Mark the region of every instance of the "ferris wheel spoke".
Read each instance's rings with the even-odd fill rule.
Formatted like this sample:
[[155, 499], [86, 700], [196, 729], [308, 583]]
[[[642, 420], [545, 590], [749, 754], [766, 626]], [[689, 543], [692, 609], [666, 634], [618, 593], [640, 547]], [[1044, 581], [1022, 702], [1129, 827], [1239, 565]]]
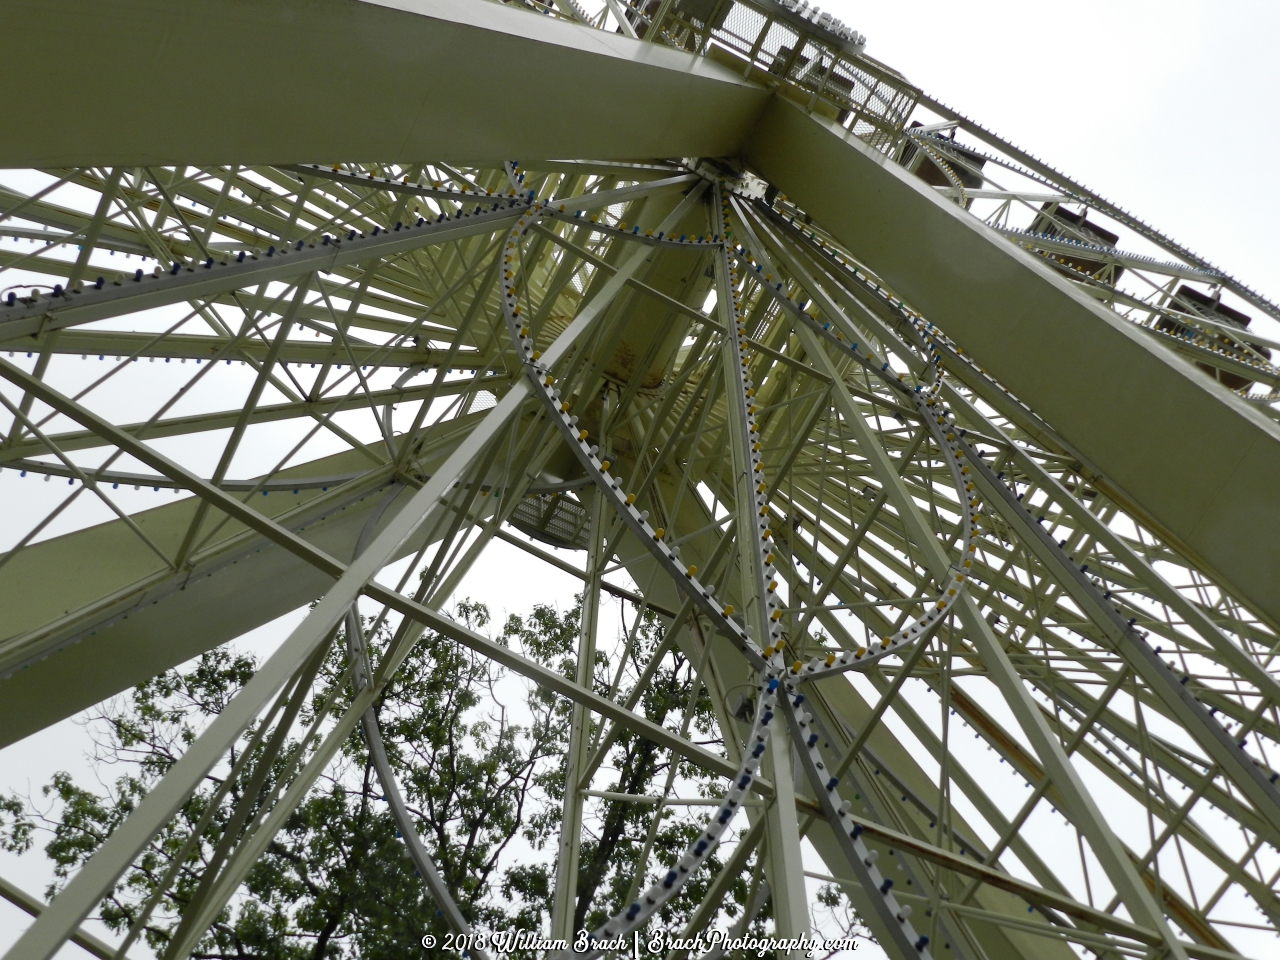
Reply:
[[[6, 378], [22, 384], [44, 401], [114, 437], [117, 444], [160, 471], [182, 479], [192, 489], [230, 515], [341, 579], [232, 702], [237, 708], [224, 710], [150, 795], [79, 872], [53, 906], [26, 933], [14, 949], [16, 956], [44, 957], [62, 943], [127, 866], [259, 710], [291, 670], [314, 652], [360, 591], [367, 589], [371, 578], [406, 537], [422, 524], [460, 474], [521, 408], [528, 390], [523, 381], [514, 385], [434, 476], [417, 492], [351, 567], [345, 567], [302, 539], [89, 413], [1, 359], [0, 370]], [[587, 324], [582, 324], [563, 335], [552, 350], [563, 353]]]
[[[1046, 754], [1054, 761], [1055, 782], [1071, 781], [1070, 799], [1082, 801], [1073, 810], [1074, 815], [1085, 820], [1084, 826], [1094, 847], [1109, 843], [1118, 854], [1118, 843], [1098, 811], [1089, 805], [1084, 791], [1062, 755], [1060, 744], [1053, 738], [1003, 651], [998, 649], [986, 623], [967, 600], [961, 599], [960, 608], [970, 631], [983, 636], [978, 653], [1009, 701], [1018, 700], [1015, 712], [1024, 731], [1032, 740], [1043, 759]], [[945, 569], [946, 563], [929, 529], [892, 465], [872, 456], [877, 473], [894, 501], [899, 515], [913, 533], [913, 539], [930, 551], [929, 561], [935, 570]], [[1132, 910], [1157, 924], [1163, 925], [1162, 915], [1138, 880], [1127, 860], [1105, 852], [1098, 854], [1117, 888], [1125, 891], [1125, 901]], [[831, 368], [828, 373], [836, 383], [834, 394], [837, 404], [845, 404], [844, 419], [860, 437], [863, 449], [872, 454], [878, 449], [851, 397], [840, 388], [839, 373]], [[814, 335], [809, 334], [810, 354], [820, 359], [826, 356]]]
[[[803, 878], [779, 885], [804, 836], [863, 910], [888, 903], [876, 935], [910, 957], [920, 936], [968, 960], [1030, 935], [1113, 956], [1160, 948], [1197, 957], [1196, 947], [1174, 941], [1169, 922], [1210, 951], [1227, 949], [1242, 897], [1280, 924], [1269, 850], [1280, 836], [1269, 757], [1280, 734], [1272, 628], [1162, 536], [1045, 422], [801, 209], [751, 180], [704, 222], [695, 188], [724, 171], [585, 160], [490, 168], [437, 163], [50, 169], [43, 189], [0, 190], [0, 236], [23, 245], [0, 254], [21, 295], [0, 306], [0, 348], [33, 356], [5, 367], [7, 426], [0, 467], [72, 481], [71, 498], [44, 506], [0, 570], [44, 551], [75, 551], [90, 503], [146, 557], [144, 574], [4, 639], [2, 670], [53, 653], [221, 569], [274, 570], [256, 551], [282, 543], [326, 581], [352, 569], [308, 545], [340, 516], [373, 518], [381, 501], [402, 505], [468, 447], [467, 464], [395, 556], [412, 557], [396, 591], [369, 580], [357, 587], [402, 647], [430, 627], [573, 702], [572, 772], [556, 887], [555, 928], [572, 938], [579, 897], [570, 882], [590, 804], [673, 800], [677, 780], [622, 792], [600, 782], [625, 733], [737, 784], [750, 703], [737, 703], [734, 685], [778, 668], [794, 735], [777, 757], [808, 756], [863, 805], [842, 817], [761, 779], [721, 803], [703, 840], [736, 842], [686, 927], [703, 930], [755, 857], [742, 926], [773, 896], [778, 929], [801, 926]], [[1147, 324], [1151, 336], [1212, 367], [1267, 382], [1256, 356], [1194, 341], [1215, 329], [1180, 287], [1206, 270], [1171, 249], [1172, 265], [1093, 245], [1067, 213], [1038, 207], [1077, 196], [1066, 184], [968, 186], [977, 168], [925, 130], [926, 161], [966, 203], [1021, 205], [1044, 219], [1043, 235], [1016, 234], [1112, 309], [1184, 323], [1192, 339]], [[577, 663], [588, 666], [603, 592], [637, 603], [612, 679], [566, 678], [466, 631], [437, 611], [500, 537], [584, 581], [587, 599]], [[300, 760], [297, 791], [271, 794], [209, 881], [174, 947], [181, 955], [236, 889], [277, 824], [326, 764], [323, 740], [315, 764]], [[646, 718], [641, 696], [660, 669], [686, 665], [711, 699], [726, 757]], [[642, 923], [706, 856], [678, 859], [671, 888], [663, 853], [640, 857], [614, 930]], [[172, 545], [134, 511], [137, 486], [197, 494], [163, 509], [181, 528]], [[838, 833], [858, 825], [866, 851], [897, 852], [879, 881], [861, 879]], [[975, 772], [972, 753], [988, 746], [1014, 772], [1021, 794]], [[590, 553], [585, 570], [506, 531], [552, 531], [558, 544]], [[1082, 863], [1072, 869], [1038, 828], [1059, 811]], [[485, 408], [525, 392], [531, 398], [485, 440]], [[642, 665], [638, 631], [655, 612], [666, 627]], [[122, 418], [111, 405], [119, 390], [138, 389], [150, 406]], [[108, 269], [126, 256], [157, 258], [160, 277]], [[574, 346], [526, 359], [521, 327], [534, 345], [568, 334]], [[1082, 773], [1110, 784], [1118, 803], [1099, 808]], [[906, 905], [919, 928], [906, 948], [892, 939]], [[658, 818], [641, 827], [641, 853], [657, 851]], [[169, 452], [200, 441], [209, 463]], [[1072, 261], [1086, 254], [1104, 266], [1085, 277]], [[743, 805], [750, 825], [718, 828]], [[707, 628], [743, 644], [718, 650]], [[634, 579], [635, 591], [608, 581], [619, 570]]]
[[[914, 947], [918, 950], [923, 950], [925, 940], [921, 942], [915, 943]], [[818, 499], [820, 505], [820, 500], [822, 500], [822, 494], [819, 487]], [[831, 662], [828, 658], [828, 663]], [[796, 665], [799, 666], [799, 664]], [[769, 278], [764, 278], [767, 279]]]
[[1088, 564], [1076, 566], [1007, 488], [992, 473], [980, 457], [972, 456], [968, 460], [976, 466], [979, 479], [990, 501], [1006, 520], [1020, 529], [1022, 541], [1049, 567], [1058, 583], [1067, 590], [1135, 671], [1159, 698], [1163, 706], [1219, 765], [1232, 772], [1232, 779], [1270, 824], [1273, 838], [1280, 836], [1280, 793], [1275, 789], [1273, 777], [1243, 754], [1240, 748], [1210, 716], [1207, 709], [1145, 640], [1106, 600], [1081, 568]]
[[831, 827], [839, 848], [864, 894], [864, 901], [870, 905], [870, 915], [865, 917], [882, 945], [892, 945], [899, 956], [931, 957], [929, 936], [918, 933], [910, 919], [911, 910], [900, 903], [891, 889], [895, 884], [892, 878], [883, 876], [875, 864], [876, 858], [860, 837], [864, 829], [849, 818], [850, 803], [841, 800], [838, 791], [839, 777], [830, 775], [817, 746], [823, 735], [811, 724], [815, 718], [800, 706], [807, 699], [788, 681], [782, 703], [794, 748], [824, 815]]
[[[1265, 827], [1254, 818], [1242, 816], [1237, 803], [1214, 782], [1221, 772], [1213, 766], [1202, 771], [1183, 768], [1177, 757], [1161, 744], [1143, 744], [1143, 738], [1129, 734], [1115, 719], [1108, 723], [1106, 713], [1092, 725], [1081, 722], [1077, 729], [1077, 736], [1089, 733], [1089, 740], [1079, 746], [1079, 753], [1137, 802], [1150, 806], [1153, 814], [1166, 824], [1160, 840], [1153, 837], [1141, 864], [1144, 868], [1153, 860], [1167, 840], [1176, 833], [1180, 842], [1188, 843], [1219, 869], [1234, 877], [1266, 911], [1271, 912], [1276, 908], [1274, 894], [1240, 871], [1233, 857], [1227, 854], [1187, 815], [1201, 798], [1240, 817], [1243, 826], [1260, 836], [1265, 835]], [[1180, 788], [1188, 791], [1186, 800], [1179, 806], [1172, 805], [1163, 788], [1142, 769], [1144, 762], [1161, 764]], [[1109, 756], [1126, 757], [1123, 765]], [[1127, 671], [1118, 675], [1129, 679]]]
[[[1273, 703], [1280, 695], [1276, 682], [1254, 658], [1240, 648], [1197, 604], [1171, 585], [1121, 536], [1090, 510], [1070, 495], [1063, 483], [1052, 477], [1034, 458], [1027, 455], [1020, 446], [1010, 445], [1010, 449], [1017, 453], [1020, 466], [1030, 471], [1049, 492], [1055, 505], [1099, 540], [1124, 567], [1140, 581], [1152, 597], [1172, 610], [1207, 643], [1226, 666], [1241, 673], [1252, 684], [1267, 691]], [[1161, 559], [1181, 564], [1176, 557], [1166, 556]], [[989, 423], [990, 431], [999, 436], [999, 428]], [[980, 416], [965, 400], [972, 417]]]
[[[1071, 741], [1071, 749], [1079, 749], [1095, 765], [1111, 776], [1123, 788], [1132, 772], [1120, 769], [1103, 758], [1091, 742], [1081, 742], [1086, 732], [1094, 739], [1110, 730], [1110, 740], [1105, 736], [1101, 741], [1112, 750], [1118, 745], [1132, 745], [1135, 751], [1143, 748], [1138, 743], [1137, 733], [1131, 733], [1125, 722], [1107, 709], [1107, 700], [1103, 698], [1096, 701], [1079, 691], [1065, 693], [1071, 682], [1059, 676], [1051, 688], [1043, 685], [1043, 678], [1032, 677], [1048, 696], [1056, 696], [1062, 716], [1071, 717], [1076, 723], [1076, 730]], [[959, 699], [957, 708], [981, 727], [988, 727], [990, 722], [969, 699]], [[1167, 754], [1160, 758], [1166, 769], [1176, 772], [1181, 762], [1175, 755]], [[1189, 771], [1181, 775], [1191, 786], [1198, 778], [1198, 774]], [[1142, 788], [1133, 788], [1134, 795], [1143, 800], [1144, 794]], [[1124, 669], [1117, 676], [1128, 679], [1130, 673]], [[1087, 718], [1084, 707], [1089, 707]]]
[[[314, 720], [296, 743], [290, 743], [288, 739], [310, 694], [314, 680], [329, 652], [329, 643], [320, 646], [287, 683], [290, 695], [271, 734], [263, 744], [261, 755], [245, 773], [245, 781], [239, 799], [231, 806], [225, 830], [203, 865], [201, 877], [186, 906], [186, 910], [163, 955], [168, 960], [184, 960], [190, 950], [190, 940], [207, 929], [212, 914], [217, 914], [226, 901], [217, 894], [218, 888], [227, 889], [229, 876], [235, 876], [237, 886], [246, 869], [242, 864], [255, 862], [256, 856], [246, 856], [263, 828], [264, 813], [268, 821], [281, 800], [281, 793], [288, 795], [295, 772], [301, 764], [304, 778], [308, 769], [315, 769], [314, 758], [303, 766], [308, 746], [323, 726], [335, 703], [338, 684], [330, 697], [316, 709]], [[280, 776], [270, 777], [277, 759], [281, 760]], [[297, 806], [294, 802], [287, 807], [289, 813]]]
[[[224, 480], [246, 431], [250, 414], [260, 401], [263, 391], [272, 377], [273, 369], [278, 361], [280, 350], [292, 329], [297, 307], [306, 298], [311, 278], [309, 274], [298, 282], [289, 305], [282, 314], [278, 326], [246, 399], [242, 412], [237, 418], [225, 443], [210, 481], [215, 487]], [[185, 560], [204, 521], [209, 501], [203, 500], [198, 506], [177, 551], [176, 558], [179, 565]]]
[[[354, 604], [345, 617], [346, 641], [348, 647], [347, 670], [358, 694], [296, 777], [278, 776], [276, 792], [287, 783], [288, 789], [273, 806], [270, 796], [258, 801], [260, 789], [247, 789], [242, 805], [253, 800], [253, 816], [229, 860], [230, 839], [235, 839], [235, 831], [227, 831], [219, 851], [227, 866], [219, 873], [218, 856], [209, 864], [165, 955], [168, 960], [184, 959], [300, 801], [358, 722], [363, 723], [377, 771], [410, 851], [433, 896], [456, 931], [470, 931], [420, 842], [387, 764], [372, 703], [386, 681], [395, 674], [395, 665], [412, 647], [421, 629], [406, 629], [408, 621], [396, 632], [377, 669], [382, 683], [371, 687], [358, 610]], [[366, 521], [354, 552], [359, 555], [370, 538], [381, 511], [374, 512]], [[310, 726], [319, 731], [325, 713], [344, 684], [340, 681]], [[452, 498], [473, 497], [480, 486], [474, 481], [456, 486]], [[307, 744], [305, 737], [292, 751], [293, 765], [305, 755]], [[423, 577], [415, 600], [422, 601], [431, 583]], [[255, 777], [271, 767], [269, 755], [255, 766]], [[382, 499], [382, 507], [390, 506], [395, 494], [394, 488]], [[473, 468], [473, 476], [484, 477], [484, 462]], [[412, 566], [406, 571], [400, 587], [407, 579]], [[299, 689], [306, 692], [310, 687], [299, 683]], [[440, 544], [439, 552], [444, 553], [447, 543]], [[386, 607], [374, 627], [388, 611]]]
[[1044, 775], [1051, 777], [1062, 797], [1063, 808], [1088, 840], [1092, 850], [1133, 916], [1166, 936], [1170, 950], [1175, 956], [1184, 954], [1165, 922], [1162, 911], [1140, 880], [1121, 844], [1088, 794], [1037, 705], [1030, 695], [1009, 659], [983, 619], [966, 605], [962, 606], [979, 656], [986, 667], [988, 675], [1005, 696], [1023, 732], [1031, 742], [1044, 767]]
[[[1010, 848], [1043, 887], [1061, 891], [1061, 883], [1021, 834], [1008, 830], [1009, 820], [991, 794], [988, 785], [980, 784], [958, 764], [949, 771], [953, 787], [958, 788], [973, 805], [981, 818], [999, 834], [1010, 833]], [[1016, 743], [1016, 739], [998, 723], [973, 708], [973, 703], [956, 684], [951, 690], [951, 706], [973, 726], [987, 736], [989, 745], [1002, 755], [1003, 760], [1043, 781], [1042, 772]], [[891, 681], [881, 674], [872, 673], [870, 677], [880, 696], [880, 701], [886, 703], [936, 761], [950, 748], [944, 742], [938, 729], [926, 722], [910, 704], [900, 697], [885, 698], [892, 687]], [[884, 810], [894, 809], [894, 791], [904, 794], [905, 783], [885, 757], [863, 747], [865, 756], [854, 758], [855, 783], [874, 784], [877, 769], [887, 774], [886, 786], [873, 790], [863, 790], [864, 795], [878, 797], [879, 817], [887, 819]], [[985, 844], [963, 824], [959, 824], [954, 809], [946, 833], [962, 855], [986, 863], [993, 860]], [[848, 724], [840, 720], [846, 739], [852, 741], [845, 755], [859, 739], [867, 739], [877, 731], [868, 726], [855, 737]], [[933, 802], [916, 804], [918, 812], [928, 818], [930, 831], [935, 828], [937, 813]], [[939, 670], [916, 669], [917, 676], [935, 683]], [[912, 823], [911, 817], [905, 817], [903, 823]]]

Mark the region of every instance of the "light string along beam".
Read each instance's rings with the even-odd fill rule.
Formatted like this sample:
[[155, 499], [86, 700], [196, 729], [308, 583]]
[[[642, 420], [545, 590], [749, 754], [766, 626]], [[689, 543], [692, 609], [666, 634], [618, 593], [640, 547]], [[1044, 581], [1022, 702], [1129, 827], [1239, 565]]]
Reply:
[[[881, 920], [881, 929], [887, 929], [903, 954], [929, 957], [929, 935], [916, 931], [910, 919], [912, 907], [899, 903], [892, 891], [893, 880], [882, 875], [876, 865], [877, 855], [860, 839], [864, 828], [849, 817], [852, 802], [839, 798], [839, 776], [832, 776], [818, 748], [822, 735], [810, 724], [814, 717], [801, 707], [805, 700], [793, 678], [809, 679], [854, 668], [866, 652], [865, 648], [828, 655], [824, 664], [815, 657], [806, 666], [797, 661], [787, 670], [780, 644], [773, 665], [783, 673], [786, 694], [784, 708], [795, 748], [825, 815], [838, 839], [839, 846]], [[830, 341], [849, 352], [887, 383], [900, 385], [904, 376], [888, 377], [889, 361], [880, 359], [869, 346], [860, 355], [857, 343], [846, 340], [839, 330], [832, 334], [830, 321], [820, 327], [815, 318], [803, 310], [807, 303], [796, 304], [753, 234], [740, 209], [735, 210], [753, 254], [740, 245], [734, 248], [737, 262], [754, 271], [758, 284], [770, 293], [787, 314], [825, 333]], [[919, 387], [909, 393], [942, 450], [954, 450], [948, 461], [957, 490], [965, 490], [955, 446], [955, 435], [943, 436], [938, 427], [948, 422], [935, 396], [941, 379], [941, 366], [936, 351], [930, 351], [935, 381], [922, 398]], [[881, 639], [881, 650], [901, 653], [901, 647], [913, 641], [921, 644], [958, 597], [968, 577], [958, 575], [944, 585], [944, 593], [916, 622], [902, 631]], [[971, 498], [961, 560], [965, 571], [971, 563], [978, 499]], [[731, 208], [726, 197], [723, 213], [727, 217]], [[775, 622], [781, 618], [781, 610], [771, 616]]]
[[[769, 678], [757, 696], [776, 691], [777, 675], [785, 670], [780, 625], [782, 610], [774, 589], [773, 558], [767, 490], [760, 453], [746, 346], [740, 340], [746, 333], [739, 302], [737, 284], [731, 275], [732, 317], [729, 334], [741, 362], [741, 389], [734, 399], [742, 405], [745, 450], [750, 451], [759, 538], [756, 547], [760, 584], [759, 600], [763, 606], [761, 621], [768, 626], [769, 642], [762, 653], [734, 618], [730, 605], [718, 610], [710, 603], [708, 590], [696, 580], [696, 568], [686, 567], [682, 577], [671, 548], [663, 541], [665, 530], [649, 526], [646, 515], [635, 506], [635, 495], [623, 492], [620, 481], [609, 474], [609, 462], [598, 459], [598, 446], [590, 443], [588, 431], [579, 428], [566, 395], [556, 388], [556, 378], [530, 335], [530, 329], [520, 317], [521, 305], [513, 276], [519, 242], [541, 216], [566, 213], [563, 207], [553, 211], [550, 200], [535, 206], [514, 224], [505, 247], [503, 307], [508, 329], [528, 376], [567, 442], [632, 531], [716, 626], [741, 652], [755, 654], [753, 666]], [[677, 889], [720, 837], [714, 825], [727, 823], [741, 801], [732, 787], [712, 825], [687, 851], [677, 867], [636, 902], [593, 933], [594, 938], [605, 942], [621, 936], [645, 921]], [[954, 602], [966, 579], [958, 574], [930, 611], [900, 634], [882, 639], [881, 654], [885, 655], [927, 631]], [[647, 231], [642, 237], [636, 225], [629, 236], [623, 227], [607, 229], [652, 244], [708, 244], [717, 247], [725, 270], [730, 270], [727, 256], [728, 228], [713, 234], [709, 242], [704, 235], [692, 240], [684, 234], [675, 240], [665, 237], [665, 230]], [[868, 871], [874, 889], [879, 889], [888, 909], [916, 952], [924, 953], [929, 938], [914, 935], [907, 916], [888, 892], [890, 886]], [[915, 400], [924, 417], [940, 426], [948, 422], [935, 396], [940, 378], [936, 377], [930, 391], [921, 398], [920, 391], [902, 391]], [[934, 426], [940, 448], [953, 454], [948, 459], [958, 489], [964, 489], [966, 482], [961, 478], [969, 469], [959, 466], [954, 432], [947, 438]], [[756, 748], [745, 760], [738, 789], [745, 789], [764, 746], [764, 734], [757, 729], [752, 732], [757, 739]], [[826, 815], [840, 825], [838, 832], [856, 845], [858, 832], [841, 822], [849, 807], [832, 806]], [[972, 551], [976, 513], [967, 511], [963, 559], [964, 569], [971, 563], [966, 554]], [[857, 354], [857, 344], [851, 345], [856, 357], [883, 375], [889, 365], [869, 350], [867, 358]], [[807, 751], [815, 749], [808, 735], [807, 720], [794, 713]], [[835, 655], [830, 656], [824, 670], [848, 669], [852, 664], [847, 653], [837, 668]], [[868, 867], [867, 850], [854, 847], [851, 856]], [[730, 211], [728, 196], [723, 198], [720, 216], [726, 219]], [[514, 182], [518, 182], [518, 166], [512, 163], [507, 169]], [[868, 651], [861, 649], [852, 655], [852, 662], [861, 661]], [[758, 703], [755, 717], [773, 716]], [[814, 784], [832, 794], [836, 783]], [[813, 676], [821, 668], [811, 664], [806, 671]], [[761, 656], [773, 661], [762, 671]], [[804, 697], [793, 693], [793, 703], [798, 705]], [[793, 675], [801, 671], [798, 661], [792, 668]], [[842, 338], [830, 337], [835, 342], [849, 346]], [[978, 504], [974, 497], [969, 507], [975, 512]], [[819, 756], [813, 777], [822, 768]], [[817, 327], [816, 321], [806, 314], [806, 319]], [[936, 350], [931, 357], [938, 364]]]
[[[962, 531], [959, 559], [937, 597], [914, 622], [880, 640], [881, 653], [887, 652], [926, 634], [944, 617], [960, 596], [972, 567], [978, 533], [977, 521], [981, 507], [969, 466], [961, 463], [965, 453], [960, 443], [965, 431], [954, 425], [952, 415], [936, 396], [942, 385], [941, 357], [922, 321], [913, 317], [925, 343], [934, 376], [928, 386], [906, 387], [904, 374], [892, 374], [889, 361], [881, 357], [870, 344], [853, 341], [854, 331], [845, 331], [834, 317], [820, 323], [805, 300], [797, 303], [793, 292], [784, 290], [784, 281], [739, 209], [738, 213], [748, 245], [737, 244], [733, 252], [746, 269], [753, 271], [760, 285], [790, 317], [806, 325], [845, 356], [850, 357], [915, 406], [917, 413], [941, 451], [959, 495], [968, 501], [961, 504]], [[825, 664], [815, 658], [805, 665], [793, 664], [791, 674], [811, 678], [854, 668], [868, 652], [861, 646], [855, 651], [829, 655]]]
[[[811, 239], [813, 238], [813, 234], [811, 231], [809, 234], [809, 238]], [[1016, 499], [1020, 500], [1021, 499], [1021, 495], [1020, 493]]]
[[[588, 431], [580, 428], [566, 395], [559, 390], [547, 356], [537, 349], [522, 314], [519, 292], [514, 283], [514, 267], [520, 242], [539, 219], [551, 215], [551, 201], [543, 200], [520, 218], [511, 230], [504, 248], [503, 311], [511, 339], [527, 376], [553, 422], [617, 514], [708, 619], [759, 668], [764, 667], [764, 657], [744, 626], [734, 619], [732, 606], [717, 607], [711, 600], [711, 591], [696, 579], [696, 568], [678, 566], [678, 552], [664, 541], [665, 529], [650, 526], [646, 512], [635, 507], [635, 495], [624, 493], [620, 479], [609, 473], [609, 462], [598, 459], [598, 446], [590, 443]], [[612, 943], [626, 944], [620, 939], [643, 923], [684, 885], [690, 875], [710, 856], [749, 789], [765, 749], [769, 723], [773, 719], [778, 678], [766, 667], [757, 691], [753, 728], [746, 752], [714, 817], [666, 875], [636, 901], [592, 933], [593, 955], [599, 955]], [[718, 247], [720, 237], [666, 238], [667, 225], [644, 239], [649, 244]], [[691, 201], [706, 188], [703, 184], [665, 222], [677, 223]], [[508, 168], [513, 177], [520, 175], [514, 162]]]

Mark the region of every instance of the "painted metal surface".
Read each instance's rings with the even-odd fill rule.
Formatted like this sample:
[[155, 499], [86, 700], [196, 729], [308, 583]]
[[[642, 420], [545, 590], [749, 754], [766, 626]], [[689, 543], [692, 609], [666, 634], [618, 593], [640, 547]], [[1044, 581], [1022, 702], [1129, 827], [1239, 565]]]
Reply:
[[[600, 773], [621, 728], [725, 780], [686, 851], [648, 861], [600, 941], [639, 929], [725, 844], [727, 865], [685, 933], [715, 921], [727, 885], [757, 857], [748, 915], [770, 897], [778, 934], [810, 930], [803, 849], [813, 847], [891, 957], [1248, 956], [1280, 920], [1280, 804], [1270, 757], [1280, 739], [1274, 648], [1275, 426], [1270, 355], [1238, 304], [1272, 315], [1266, 299], [971, 123], [980, 144], [956, 139], [965, 124], [891, 71], [789, 16], [774, 25], [760, 5], [563, 6], [318, 0], [310, 4], [97, 5], [98, 31], [65, 36], [74, 70], [93, 72], [113, 37], [141, 53], [97, 86], [142, 89], [168, 71], [213, 75], [231, 55], [272, 59], [283, 82], [241, 77], [199, 109], [140, 110], [74, 128], [37, 122], [68, 108], [54, 84], [20, 104], [35, 135], [0, 146], [0, 164], [43, 166], [33, 189], [2, 188], [0, 270], [13, 277], [0, 307], [1, 484], [24, 508], [0, 559], [0, 736], [8, 743], [303, 604], [317, 604], [253, 680], [51, 905], [13, 894], [41, 915], [9, 956], [43, 960], [71, 937], [107, 888], [238, 736], [346, 625], [353, 702], [317, 734], [316, 751], [202, 884], [173, 949], [186, 956], [348, 734], [364, 723], [386, 792], [396, 796], [367, 708], [425, 628], [435, 630], [575, 704], [573, 787], [566, 799], [555, 929], [571, 935], [575, 859], [585, 813], [607, 803], [677, 804], [674, 776], [660, 797], [617, 795]], [[576, 676], [502, 647], [439, 612], [496, 536], [590, 584]], [[661, 611], [667, 632], [657, 658], [678, 649], [712, 699], [722, 740], [709, 749], [681, 730], [655, 724], [638, 707], [648, 670], [628, 692], [590, 686], [601, 591]], [[467, 929], [405, 809], [397, 810], [412, 857], [454, 929]], [[396, 623], [392, 643], [375, 650], [359, 629], [361, 609]], [[530, 529], [563, 550], [591, 546], [587, 570], [527, 542]], [[530, 525], [549, 503], [591, 527]], [[1115, 223], [1155, 246], [1159, 256], [1116, 246]], [[394, 588], [375, 576], [406, 556], [411, 562]], [[20, 3], [2, 15], [17, 27], [39, 13]], [[992, 171], [1015, 169], [1033, 184], [1011, 189]], [[1265, 924], [1241, 925], [1239, 903], [1261, 910]], [[624, 569], [638, 590], [606, 581]]]

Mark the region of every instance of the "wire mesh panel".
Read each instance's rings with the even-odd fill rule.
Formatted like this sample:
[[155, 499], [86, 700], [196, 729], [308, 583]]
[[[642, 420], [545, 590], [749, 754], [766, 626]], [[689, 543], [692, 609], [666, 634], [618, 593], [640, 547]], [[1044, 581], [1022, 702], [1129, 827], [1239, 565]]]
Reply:
[[586, 549], [588, 545], [588, 512], [579, 502], [557, 494], [537, 494], [525, 498], [517, 505], [510, 519], [511, 524], [534, 538], [556, 546], [577, 549]]

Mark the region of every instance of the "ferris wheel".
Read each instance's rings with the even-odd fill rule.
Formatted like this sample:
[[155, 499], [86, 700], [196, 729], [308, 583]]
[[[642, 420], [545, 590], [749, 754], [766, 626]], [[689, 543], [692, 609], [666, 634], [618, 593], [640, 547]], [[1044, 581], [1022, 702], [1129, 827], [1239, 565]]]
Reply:
[[[804, 5], [770, 0], [402, 5], [332, 1], [251, 11], [223, 2], [194, 11], [125, 2], [168, 47], [100, 82], [126, 90], [181, 58], [212, 64], [245, 43], [275, 53], [287, 78], [207, 95], [207, 102], [67, 125], [19, 124], [30, 136], [1, 149], [0, 219], [0, 494], [8, 508], [0, 561], [0, 731], [10, 744], [300, 607], [307, 615], [48, 905], [7, 956], [44, 960], [68, 940], [206, 778], [247, 735], [266, 746], [237, 775], [289, 763], [262, 798], [218, 797], [243, 827], [188, 902], [166, 957], [188, 957], [299, 803], [358, 731], [421, 882], [455, 934], [474, 935], [390, 766], [374, 704], [429, 630], [572, 705], [548, 936], [615, 952], [696, 881], [701, 897], [677, 937], [695, 938], [719, 921], [731, 887], [750, 874], [742, 931], [767, 907], [771, 936], [810, 935], [810, 879], [833, 882], [889, 957], [1264, 957], [1280, 930], [1276, 545], [1280, 378], [1267, 332], [1280, 308], [1239, 280], [865, 56], [858, 33]], [[574, 924], [585, 824], [609, 805], [681, 806], [674, 773], [659, 796], [618, 793], [608, 775], [610, 750], [623, 734], [644, 740], [716, 788], [686, 806], [690, 835], [678, 851], [643, 845], [624, 905], [589, 930]], [[501, 542], [581, 581], [584, 596], [570, 675], [451, 616], [445, 604]], [[594, 682], [604, 594], [660, 624], [660, 642], [642, 670], [634, 628], [614, 653], [638, 672], [629, 689]], [[669, 721], [654, 721], [638, 704], [663, 657], [682, 657], [692, 681]], [[96, 75], [121, 27], [102, 12], [100, 29], [67, 34], [73, 69]], [[342, 699], [306, 710], [319, 660], [346, 662]], [[567, 89], [584, 104], [572, 118], [527, 93]], [[702, 697], [715, 721], [714, 744], [690, 729]], [[60, 93], [32, 97], [52, 117]], [[290, 36], [305, 14], [308, 51]]]

